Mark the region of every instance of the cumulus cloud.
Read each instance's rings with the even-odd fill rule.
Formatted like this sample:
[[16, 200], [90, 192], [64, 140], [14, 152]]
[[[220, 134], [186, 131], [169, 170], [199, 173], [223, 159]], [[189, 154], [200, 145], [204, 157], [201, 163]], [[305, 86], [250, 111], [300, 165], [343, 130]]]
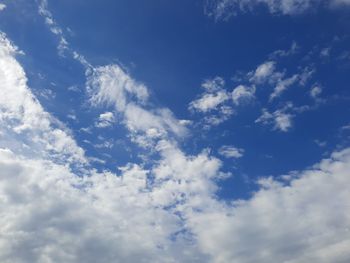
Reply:
[[[40, 155], [43, 150], [50, 151], [52, 156], [59, 158], [67, 157], [71, 161], [77, 161], [86, 162], [84, 155], [84, 151], [79, 147], [67, 131], [60, 129], [60, 123], [52, 116], [44, 110], [27, 85], [27, 78], [23, 69], [14, 57], [20, 52], [7, 38], [5, 34], [0, 33], [0, 76], [1, 80], [0, 87], [2, 94], [0, 97], [0, 128], [6, 135], [0, 139], [0, 146], [5, 146], [13, 144], [18, 146], [18, 151], [26, 151], [30, 150], [37, 155]], [[17, 140], [23, 141], [24, 145], [17, 143]]]
[[[350, 256], [348, 248], [350, 244], [349, 220], [350, 216], [348, 199], [350, 195], [346, 185], [349, 179], [348, 174], [350, 162], [350, 149], [333, 153], [329, 159], [325, 159], [310, 169], [296, 173], [288, 178], [293, 178], [287, 183], [267, 178], [260, 180], [261, 189], [254, 194], [252, 198], [246, 201], [238, 201], [229, 209], [222, 204], [208, 204], [202, 213], [192, 214], [190, 223], [198, 237], [201, 247], [216, 258], [213, 262], [241, 262], [245, 263], [258, 262], [346, 262]], [[207, 228], [215, 223], [216, 228]]]
[[[339, 151], [307, 170], [281, 177], [281, 180], [263, 177], [259, 182], [259, 189], [248, 199], [231, 203], [219, 201], [216, 195], [218, 188], [217, 181], [229, 176], [221, 171], [222, 161], [211, 156], [207, 149], [196, 155], [188, 155], [181, 150], [174, 139], [168, 134], [169, 130], [175, 131], [181, 126], [170, 110], [159, 108], [148, 110], [141, 105], [144, 92], [138, 93], [138, 85], [130, 87], [120, 86], [116, 98], [125, 98], [123, 104], [105, 97], [105, 92], [116, 87], [105, 87], [109, 83], [120, 83], [118, 76], [108, 70], [97, 75], [88, 76], [92, 94], [98, 103], [114, 105], [116, 110], [125, 115], [125, 124], [129, 130], [156, 137], [157, 131], [162, 129], [167, 133], [158, 138], [153, 145], [160, 158], [148, 164], [146, 168], [139, 164], [127, 164], [119, 169], [119, 174], [106, 171], [101, 173], [87, 166], [76, 169], [73, 164], [81, 162], [80, 158], [72, 158], [68, 165], [53, 157], [51, 152], [65, 153], [61, 156], [62, 161], [81, 153], [73, 138], [63, 130], [52, 128], [52, 119], [35, 98], [27, 86], [24, 70], [15, 58], [16, 48], [1, 34], [0, 49], [0, 70], [2, 95], [0, 99], [0, 223], [1, 227], [0, 244], [0, 261], [6, 263], [43, 262], [65, 262], [69, 263], [86, 262], [137, 262], [176, 263], [277, 262], [346, 262], [349, 257], [350, 223], [349, 191], [350, 149]], [[31, 142], [33, 148], [41, 148], [41, 156], [18, 150], [18, 144]], [[136, 122], [141, 116], [146, 119], [140, 124]], [[52, 147], [42, 147], [43, 141]], [[65, 143], [69, 137], [70, 147]]]
[[240, 148], [237, 148], [233, 146], [227, 145], [220, 147], [219, 152], [219, 154], [227, 158], [241, 158], [243, 156], [244, 152], [244, 150]]

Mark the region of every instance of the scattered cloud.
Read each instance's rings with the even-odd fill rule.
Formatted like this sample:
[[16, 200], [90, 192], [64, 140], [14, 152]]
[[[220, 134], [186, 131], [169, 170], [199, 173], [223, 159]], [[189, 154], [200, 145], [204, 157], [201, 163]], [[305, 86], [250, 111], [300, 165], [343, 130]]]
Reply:
[[270, 102], [271, 101], [278, 97], [287, 89], [292, 85], [296, 83], [298, 81], [299, 77], [300, 76], [296, 74], [291, 77], [284, 79], [278, 81], [274, 89], [273, 94], [272, 92], [269, 98]]
[[272, 59], [276, 59], [282, 57], [288, 57], [294, 55], [298, 52], [300, 48], [296, 42], [294, 41], [293, 41], [290, 48], [286, 50], [277, 50], [271, 53], [269, 56]]
[[243, 156], [244, 152], [244, 150], [240, 148], [237, 148], [233, 146], [227, 145], [220, 147], [219, 151], [218, 151], [220, 155], [221, 155], [227, 158], [241, 158]]
[[111, 112], [107, 112], [100, 114], [98, 120], [95, 125], [96, 127], [100, 128], [104, 128], [112, 126], [115, 122], [115, 117], [113, 113]]
[[[67, 130], [57, 127], [58, 120], [45, 111], [27, 85], [27, 80], [24, 70], [15, 57], [18, 51], [5, 35], [0, 34], [0, 88], [2, 92], [0, 99], [0, 219], [1, 230], [0, 243], [0, 262], [99, 262], [104, 263], [116, 261], [123, 262], [190, 263], [262, 262], [345, 262], [349, 257], [350, 236], [349, 193], [350, 148], [335, 152], [327, 159], [323, 160], [309, 169], [295, 173], [286, 181], [269, 178], [260, 178], [258, 188], [249, 199], [230, 203], [219, 201], [216, 195], [218, 188], [217, 181], [226, 178], [227, 174], [221, 172], [222, 162], [205, 150], [195, 155], [187, 155], [178, 145], [177, 138], [185, 135], [187, 130], [168, 108], [151, 107], [148, 103], [149, 92], [146, 86], [136, 81], [116, 64], [87, 70], [87, 88], [91, 104], [97, 107], [112, 107], [122, 117], [122, 122], [134, 138], [150, 141], [159, 158], [147, 164], [147, 168], [140, 164], [131, 163], [119, 168], [119, 174], [108, 171], [99, 172], [89, 166], [86, 159], [96, 162], [101, 161], [93, 157], [86, 158], [84, 153]], [[265, 110], [257, 122], [272, 122], [277, 130], [287, 131], [291, 125], [290, 118], [293, 107], [289, 106], [271, 113]], [[223, 154], [236, 159], [244, 150], [224, 145]], [[227, 114], [233, 109], [225, 104], [217, 107], [221, 113]], [[213, 84], [207, 92], [219, 92]], [[238, 102], [246, 90], [240, 89]], [[108, 120], [110, 116], [107, 111], [102, 119]]]
[[201, 86], [204, 90], [204, 91], [199, 98], [191, 102], [189, 106], [189, 109], [195, 111], [203, 112], [207, 112], [213, 110], [215, 110], [226, 101], [230, 98], [229, 97], [228, 92], [224, 89], [225, 81], [220, 77], [216, 77], [212, 79], [208, 79], [203, 82]]
[[205, 129], [209, 129], [213, 126], [217, 126], [228, 119], [233, 115], [234, 111], [231, 106], [230, 103], [232, 96], [224, 87], [225, 81], [220, 77], [216, 77], [212, 79], [208, 79], [203, 82], [201, 86], [205, 91], [200, 95], [198, 99], [193, 100], [189, 105], [189, 110], [195, 113], [207, 114], [202, 118], [202, 123]]
[[274, 130], [279, 130], [285, 132], [289, 131], [290, 128], [292, 128], [292, 121], [293, 115], [289, 113], [286, 113], [285, 109], [283, 109], [277, 110], [271, 113], [266, 110], [268, 109], [263, 109], [262, 112], [261, 116], [257, 119], [256, 118], [255, 123], [261, 123], [265, 125], [269, 125], [272, 124], [274, 128]]
[[255, 97], [255, 93], [256, 89], [255, 86], [249, 87], [242, 85], [238, 85], [232, 92], [232, 99], [234, 104], [236, 105], [253, 100]]
[[228, 94], [224, 91], [219, 91], [213, 94], [204, 94], [203, 96], [196, 100], [191, 102], [190, 107], [190, 109], [196, 110], [202, 112], [207, 112], [217, 108], [218, 106], [224, 102], [229, 99], [229, 98]]
[[205, 9], [206, 13], [209, 17], [212, 17], [216, 20], [226, 20], [233, 16], [236, 16], [242, 13], [253, 12], [261, 6], [264, 6], [271, 14], [276, 15], [297, 15], [302, 14], [308, 12], [312, 12], [320, 8], [337, 8], [346, 5], [350, 4], [350, 1], [346, 0], [282, 0], [278, 1], [264, 0], [207, 0]]
[[250, 73], [252, 76], [250, 79], [251, 82], [256, 84], [260, 84], [265, 82], [267, 81], [271, 82], [272, 80], [280, 77], [280, 74], [274, 74], [275, 72], [275, 66], [276, 62], [272, 61], [267, 61], [257, 67], [255, 71]]
[[38, 0], [39, 4], [39, 8], [38, 11], [41, 16], [45, 19], [45, 23], [48, 27], [52, 33], [58, 37], [59, 41], [58, 47], [57, 47], [59, 55], [64, 56], [64, 53], [69, 50], [69, 44], [64, 35], [63, 31], [59, 25], [57, 24], [48, 8], [48, 1], [46, 0]]

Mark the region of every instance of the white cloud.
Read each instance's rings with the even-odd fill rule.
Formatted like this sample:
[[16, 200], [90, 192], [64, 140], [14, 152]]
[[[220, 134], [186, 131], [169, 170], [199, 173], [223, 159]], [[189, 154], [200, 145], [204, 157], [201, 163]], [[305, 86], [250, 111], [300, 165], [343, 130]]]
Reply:
[[249, 74], [252, 75], [250, 79], [251, 82], [256, 84], [260, 84], [266, 82], [266, 81], [271, 82], [275, 81], [275, 79], [279, 77], [280, 73], [276, 75], [275, 69], [276, 67], [275, 66], [276, 62], [272, 61], [267, 61], [258, 66], [254, 72], [250, 72]]
[[299, 48], [298, 44], [294, 41], [293, 41], [290, 48], [287, 50], [277, 50], [273, 52], [269, 55], [270, 58], [275, 59], [279, 57], [287, 57], [296, 54], [298, 52]]
[[[0, 100], [0, 221], [1, 228], [0, 243], [0, 261], [6, 263], [43, 262], [65, 262], [69, 263], [88, 262], [168, 263], [285, 262], [346, 262], [350, 258], [349, 245], [350, 236], [349, 191], [350, 149], [333, 153], [330, 158], [324, 160], [307, 170], [292, 174], [287, 182], [266, 178], [260, 180], [260, 187], [249, 199], [230, 203], [218, 201], [216, 194], [218, 188], [216, 181], [228, 175], [220, 172], [222, 162], [205, 151], [193, 156], [185, 154], [177, 145], [176, 141], [164, 136], [156, 142], [155, 149], [159, 155], [159, 160], [153, 160], [146, 169], [137, 164], [128, 164], [120, 168], [120, 175], [109, 172], [99, 173], [87, 167], [74, 169], [52, 157], [51, 152], [66, 153], [67, 149], [65, 142], [70, 137], [70, 154], [74, 155], [77, 150], [75, 142], [65, 131], [51, 128], [51, 120], [27, 87], [24, 71], [14, 57], [16, 48], [1, 34], [0, 49], [0, 86], [2, 93]], [[134, 117], [125, 117], [138, 132], [157, 136], [153, 126], [167, 130], [177, 130], [178, 122], [167, 109], [155, 109], [148, 112], [135, 102], [125, 101], [124, 114], [149, 117], [158, 119], [138, 124], [133, 121]], [[54, 149], [41, 148], [42, 156], [18, 151], [16, 143], [26, 143], [32, 140], [32, 146], [40, 149], [42, 140], [33, 139], [32, 134], [47, 140]], [[78, 158], [71, 162], [80, 163]], [[60, 136], [66, 139], [56, 141]]]
[[319, 86], [314, 86], [310, 91], [310, 95], [312, 98], [317, 99], [322, 92], [322, 88]]
[[0, 3], [0, 11], [3, 11], [6, 7], [6, 5], [2, 3]]
[[[292, 180], [286, 185], [268, 178], [261, 181], [262, 188], [249, 200], [236, 202], [229, 213], [226, 206], [217, 204], [212, 206], [209, 203], [202, 213], [194, 214], [190, 220], [190, 225], [194, 228], [201, 246], [205, 250], [215, 258], [214, 262], [301, 262], [346, 262], [350, 256], [349, 247], [350, 227], [349, 202], [350, 194], [347, 187], [349, 181], [348, 172], [350, 165], [350, 149], [339, 152], [333, 153], [330, 159], [324, 160], [309, 170], [303, 171], [294, 175]], [[215, 223], [216, 228], [207, 228]]]
[[232, 92], [232, 99], [234, 104], [237, 105], [238, 105], [243, 102], [251, 100], [255, 98], [255, 87], [247, 87], [243, 85], [238, 85]]
[[207, 112], [215, 109], [224, 102], [228, 100], [230, 98], [229, 97], [226, 91], [221, 90], [214, 93], [207, 93], [203, 94], [200, 98], [190, 103], [190, 109], [191, 109], [202, 112]]
[[99, 128], [104, 128], [112, 126], [115, 122], [115, 117], [113, 113], [111, 112], [106, 112], [99, 115], [98, 122], [94, 125]]
[[199, 97], [199, 98], [189, 103], [189, 109], [193, 112], [198, 112], [207, 115], [202, 118], [201, 123], [204, 129], [209, 129], [213, 126], [217, 126], [228, 119], [233, 115], [234, 111], [229, 103], [232, 96], [228, 91], [224, 88], [225, 82], [221, 77], [214, 77], [216, 78], [206, 80], [202, 83], [201, 87], [205, 90]]
[[220, 147], [219, 152], [219, 154], [227, 158], [241, 158], [243, 156], [244, 152], [244, 150], [240, 148], [237, 148], [233, 146], [227, 145]]
[[130, 99], [136, 99], [139, 103], [143, 103], [147, 100], [149, 95], [147, 87], [143, 84], [135, 81], [118, 65], [108, 65], [93, 69], [93, 73], [88, 76], [88, 80], [87, 84], [88, 88], [88, 92], [91, 98], [91, 102], [96, 105], [100, 105], [102, 104], [115, 106], [116, 109], [120, 112], [124, 112], [127, 104]]
[[65, 37], [63, 32], [54, 19], [51, 13], [48, 8], [48, 1], [46, 0], [38, 0], [39, 4], [39, 8], [38, 10], [40, 15], [45, 19], [45, 23], [53, 34], [54, 34], [58, 37], [59, 43], [57, 48], [60, 55], [63, 56], [65, 51], [69, 50], [69, 44]]
[[298, 81], [300, 75], [296, 74], [291, 77], [277, 81], [277, 83], [272, 94], [270, 96], [269, 100], [271, 101], [276, 98], [280, 96], [286, 89]]
[[207, 0], [206, 13], [211, 17], [213, 17], [217, 20], [225, 20], [240, 13], [251, 12], [260, 6], [265, 6], [270, 13], [278, 15], [280, 14], [287, 15], [296, 15], [311, 11], [321, 7], [329, 7], [333, 8], [335, 7], [339, 7], [350, 4], [350, 0], [282, 0], [278, 1], [268, 0]]
[[262, 114], [259, 118], [255, 120], [255, 123], [261, 123], [265, 125], [268, 125], [273, 124], [274, 129], [286, 132], [292, 127], [292, 121], [293, 115], [289, 113], [286, 113], [284, 109], [277, 110], [271, 113], [269, 112], [265, 109], [262, 109]]
[[[149, 91], [145, 85], [136, 81], [122, 69], [117, 65], [109, 65], [96, 68], [90, 68], [86, 71], [88, 76], [87, 83], [87, 90], [90, 97], [90, 102], [95, 106], [113, 106], [117, 112], [121, 113], [122, 118], [121, 122], [123, 122], [131, 133], [131, 137], [134, 141], [142, 144], [142, 146], [149, 146], [153, 145], [153, 140], [157, 140], [160, 138], [167, 138], [172, 136], [183, 137], [187, 135], [187, 129], [174, 115], [169, 109], [163, 108], [147, 109]], [[149, 129], [155, 129], [161, 137], [155, 137], [148, 133]]]
[[[0, 141], [0, 146], [6, 146], [13, 143], [17, 145], [16, 140], [23, 140], [26, 144], [30, 146], [35, 144], [37, 146], [32, 148], [33, 154], [40, 155], [43, 150], [50, 150], [52, 157], [59, 158], [85, 162], [84, 151], [78, 146], [70, 135], [68, 131], [64, 131], [60, 128], [61, 124], [45, 111], [27, 86], [27, 79], [24, 70], [16, 60], [15, 56], [19, 51], [7, 38], [5, 34], [0, 33], [0, 76], [1, 80], [0, 87], [2, 94], [0, 97], [0, 130], [4, 131], [6, 137]], [[18, 145], [18, 151], [28, 151], [21, 146]]]
[[225, 83], [224, 79], [222, 77], [218, 77], [218, 76], [212, 79], [208, 79], [203, 82], [201, 86], [202, 86], [203, 90], [204, 89], [208, 92], [213, 92], [219, 90], [220, 90], [224, 87]]

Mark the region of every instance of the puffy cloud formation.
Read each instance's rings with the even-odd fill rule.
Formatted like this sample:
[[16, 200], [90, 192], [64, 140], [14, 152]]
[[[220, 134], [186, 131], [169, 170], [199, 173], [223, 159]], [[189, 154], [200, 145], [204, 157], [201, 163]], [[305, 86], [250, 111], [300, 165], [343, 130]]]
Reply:
[[259, 181], [260, 187], [249, 199], [231, 203], [219, 201], [216, 196], [217, 182], [228, 175], [220, 172], [221, 161], [204, 151], [196, 155], [189, 155], [179, 148], [173, 135], [182, 135], [185, 131], [182, 122], [176, 119], [169, 109], [147, 107], [147, 89], [115, 65], [92, 69], [87, 81], [91, 102], [101, 107], [105, 104], [113, 107], [123, 117], [123, 122], [131, 134], [151, 141], [160, 158], [144, 168], [141, 164], [128, 164], [120, 169], [120, 175], [109, 172], [98, 173], [87, 164], [84, 153], [67, 130], [45, 111], [28, 87], [25, 72], [14, 56], [19, 52], [2, 33], [0, 44], [0, 74], [1, 78], [0, 121], [0, 261], [6, 263], [43, 262], [65, 262], [69, 263], [86, 262], [157, 262], [161, 263], [206, 262], [220, 263], [235, 262], [346, 262], [350, 257], [350, 205], [349, 178], [350, 164], [350, 148], [339, 151], [307, 170], [283, 176], [280, 180], [265, 177]]

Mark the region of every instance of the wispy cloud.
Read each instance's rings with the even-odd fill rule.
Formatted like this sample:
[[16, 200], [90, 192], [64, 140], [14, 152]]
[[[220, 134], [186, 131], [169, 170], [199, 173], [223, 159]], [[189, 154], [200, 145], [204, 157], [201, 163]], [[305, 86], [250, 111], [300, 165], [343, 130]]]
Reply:
[[304, 13], [313, 11], [320, 8], [337, 8], [346, 5], [350, 3], [348, 0], [282, 0], [278, 1], [264, 0], [207, 0], [206, 3], [205, 10], [207, 15], [216, 19], [217, 20], [226, 20], [233, 16], [236, 16], [241, 13], [253, 12], [260, 6], [265, 6], [269, 13], [277, 15], [296, 15]]
[[243, 156], [244, 152], [244, 150], [240, 148], [237, 148], [233, 146], [229, 145], [225, 145], [219, 148], [219, 154], [227, 158], [241, 158]]

